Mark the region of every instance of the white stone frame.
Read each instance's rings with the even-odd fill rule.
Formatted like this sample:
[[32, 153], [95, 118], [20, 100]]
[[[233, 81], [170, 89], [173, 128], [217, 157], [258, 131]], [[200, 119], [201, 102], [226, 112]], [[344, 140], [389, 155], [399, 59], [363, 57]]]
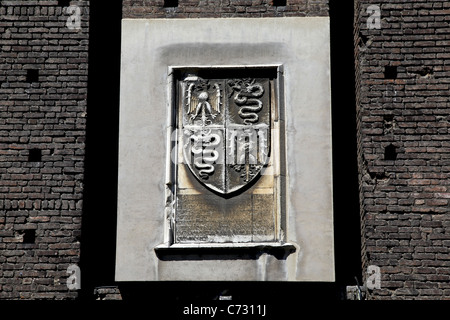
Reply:
[[[334, 259], [332, 185], [329, 21], [329, 17], [298, 17], [294, 18], [172, 19], [124, 19], [122, 26], [122, 58], [120, 116], [118, 202], [116, 276], [117, 281], [227, 280], [236, 281], [334, 281]], [[169, 200], [165, 185], [170, 179], [166, 164], [171, 128], [171, 100], [167, 85], [170, 66], [208, 66], [283, 65], [285, 115], [287, 184], [286, 193], [286, 242], [296, 248], [295, 252], [281, 258], [263, 244], [253, 245], [258, 254], [252, 259], [227, 259], [221, 250], [224, 246], [213, 244], [205, 251], [208, 258], [200, 259], [181, 246], [176, 254], [185, 255], [183, 259], [161, 259], [154, 250], [168, 240], [165, 209]], [[280, 242], [279, 247], [284, 250], [286, 245]], [[238, 245], [244, 251], [246, 246]]]

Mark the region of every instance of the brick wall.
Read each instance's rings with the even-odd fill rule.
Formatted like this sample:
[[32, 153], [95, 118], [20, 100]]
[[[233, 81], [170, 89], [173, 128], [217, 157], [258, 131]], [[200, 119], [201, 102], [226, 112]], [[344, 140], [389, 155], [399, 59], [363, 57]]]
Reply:
[[[359, 0], [355, 8], [355, 42], [358, 148], [362, 233], [363, 270], [372, 264], [381, 267], [381, 288], [370, 292], [369, 299], [450, 299], [450, 214], [449, 210], [450, 188], [450, 111], [449, 107], [450, 59], [450, 3], [444, 0], [424, 1], [375, 1]], [[366, 12], [368, 5], [379, 5], [381, 12], [380, 28], [369, 28], [366, 21], [377, 16]]]
[[123, 0], [123, 18], [205, 18], [209, 17], [213, 18], [240, 17], [272, 17], [295, 16], [328, 16], [328, 0], [180, 0], [176, 1], [170, 0], [158, 0], [154, 1], [144, 0]]
[[77, 291], [69, 291], [66, 284], [68, 266], [78, 264], [80, 256], [80, 238], [82, 207], [86, 114], [88, 46], [88, 1], [72, 1], [80, 10], [80, 25], [78, 29], [78, 16], [66, 11], [69, 1], [1, 1], [0, 6], [0, 226], [0, 299], [71, 299], [77, 296]]

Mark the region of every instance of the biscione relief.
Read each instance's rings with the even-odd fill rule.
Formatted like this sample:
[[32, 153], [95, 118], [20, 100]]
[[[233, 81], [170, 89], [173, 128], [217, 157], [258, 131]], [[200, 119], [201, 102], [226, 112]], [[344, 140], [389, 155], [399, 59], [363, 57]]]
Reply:
[[173, 233], [172, 238], [174, 243], [224, 243], [273, 242], [281, 240], [282, 234], [281, 218], [279, 209], [282, 199], [276, 183], [279, 179], [280, 167], [279, 141], [273, 141], [279, 137], [278, 87], [277, 67], [243, 69], [235, 68], [216, 68], [199, 68], [196, 73], [188, 68], [179, 68], [174, 70], [174, 93], [173, 97], [174, 119], [174, 129], [172, 135], [177, 153], [171, 155], [171, 161], [174, 172], [171, 229]]

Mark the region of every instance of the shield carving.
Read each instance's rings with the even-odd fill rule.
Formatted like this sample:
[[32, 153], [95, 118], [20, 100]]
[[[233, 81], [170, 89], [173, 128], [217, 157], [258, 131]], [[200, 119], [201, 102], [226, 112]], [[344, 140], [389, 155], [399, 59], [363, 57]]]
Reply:
[[250, 183], [259, 177], [262, 169], [268, 163], [270, 148], [270, 79], [258, 78], [232, 79], [205, 79], [195, 76], [188, 76], [181, 83], [181, 111], [182, 142], [184, 161], [194, 176], [206, 187], [221, 194], [229, 194], [237, 191]]

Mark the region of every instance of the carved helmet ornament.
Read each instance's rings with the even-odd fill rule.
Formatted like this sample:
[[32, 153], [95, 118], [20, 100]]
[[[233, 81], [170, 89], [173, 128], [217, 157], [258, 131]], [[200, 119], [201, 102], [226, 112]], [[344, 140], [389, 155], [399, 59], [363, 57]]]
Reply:
[[268, 79], [205, 79], [189, 76], [182, 83], [182, 117], [183, 149], [184, 161], [194, 176], [206, 187], [221, 194], [229, 194], [237, 191], [256, 179], [260, 174], [264, 166], [268, 163], [270, 148], [270, 110], [269, 83]]

